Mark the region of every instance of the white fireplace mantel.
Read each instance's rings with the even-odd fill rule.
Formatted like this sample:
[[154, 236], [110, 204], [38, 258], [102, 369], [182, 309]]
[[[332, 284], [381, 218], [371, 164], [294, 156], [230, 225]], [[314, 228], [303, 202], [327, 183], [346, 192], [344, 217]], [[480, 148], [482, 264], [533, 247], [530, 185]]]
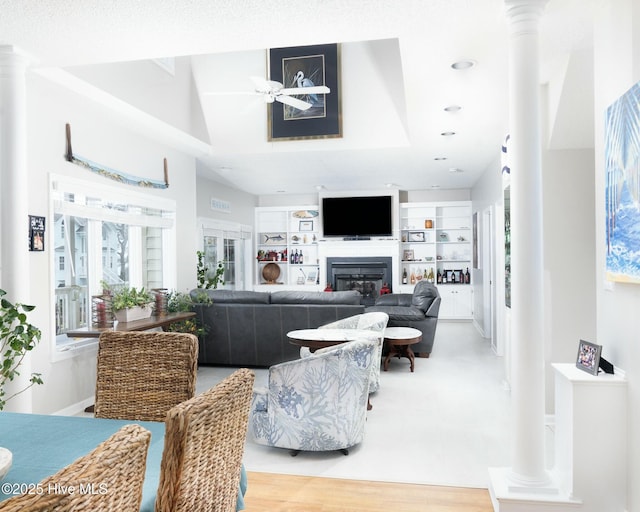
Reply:
[[392, 257], [392, 290], [400, 286], [398, 273], [400, 248], [398, 239], [373, 239], [371, 240], [320, 240], [318, 243], [318, 259], [320, 274], [320, 284], [326, 284], [327, 280], [327, 258], [334, 257], [350, 258], [348, 257]]

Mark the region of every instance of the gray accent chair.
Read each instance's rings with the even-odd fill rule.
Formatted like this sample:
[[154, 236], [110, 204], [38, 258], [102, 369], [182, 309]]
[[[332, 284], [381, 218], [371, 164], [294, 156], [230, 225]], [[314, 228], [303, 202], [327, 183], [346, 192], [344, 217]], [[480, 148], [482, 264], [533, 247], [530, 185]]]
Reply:
[[388, 327], [411, 327], [422, 331], [422, 341], [412, 346], [414, 353], [419, 357], [429, 357], [433, 347], [441, 299], [437, 286], [424, 280], [417, 283], [412, 294], [406, 294], [398, 293], [382, 295], [377, 298], [375, 305], [366, 308], [364, 312], [383, 312], [389, 315]]

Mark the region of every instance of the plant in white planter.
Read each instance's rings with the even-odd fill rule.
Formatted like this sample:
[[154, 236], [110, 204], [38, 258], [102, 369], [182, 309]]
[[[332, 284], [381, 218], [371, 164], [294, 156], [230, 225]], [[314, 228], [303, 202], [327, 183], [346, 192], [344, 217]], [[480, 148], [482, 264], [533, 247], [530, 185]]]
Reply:
[[155, 300], [154, 295], [143, 288], [138, 290], [134, 287], [125, 286], [115, 289], [109, 288], [111, 291], [111, 300], [112, 310], [116, 318], [120, 322], [127, 322], [150, 317], [153, 311], [152, 305]]
[[9, 381], [13, 381], [16, 376], [20, 375], [18, 370], [27, 352], [32, 350], [41, 339], [41, 331], [27, 321], [26, 313], [31, 311], [36, 307], [18, 303], [14, 304], [5, 298], [6, 292], [0, 288], [0, 411], [4, 408], [7, 401], [35, 384], [42, 384], [43, 382], [39, 373], [32, 373], [27, 387], [5, 398], [5, 384]]

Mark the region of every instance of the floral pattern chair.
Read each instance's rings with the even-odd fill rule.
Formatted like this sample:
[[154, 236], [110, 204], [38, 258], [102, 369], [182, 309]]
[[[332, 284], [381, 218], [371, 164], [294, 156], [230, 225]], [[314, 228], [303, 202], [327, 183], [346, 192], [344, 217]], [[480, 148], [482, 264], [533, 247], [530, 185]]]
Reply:
[[[378, 364], [373, 364], [369, 392], [374, 393], [379, 389], [380, 383], [380, 371], [384, 338], [384, 332], [388, 322], [389, 316], [383, 312], [370, 312], [356, 315], [324, 325], [318, 328], [370, 330], [374, 332], [378, 341], [378, 348], [375, 357]], [[314, 353], [321, 353], [324, 349], [320, 349]]]
[[275, 365], [269, 368], [268, 389], [255, 388], [251, 407], [250, 434], [254, 441], [259, 444], [292, 450], [292, 456], [301, 451], [326, 451], [341, 450], [346, 456], [349, 448], [361, 442], [364, 436], [371, 369], [374, 362], [379, 365], [377, 341], [373, 339], [361, 339], [329, 347], [320, 354]]

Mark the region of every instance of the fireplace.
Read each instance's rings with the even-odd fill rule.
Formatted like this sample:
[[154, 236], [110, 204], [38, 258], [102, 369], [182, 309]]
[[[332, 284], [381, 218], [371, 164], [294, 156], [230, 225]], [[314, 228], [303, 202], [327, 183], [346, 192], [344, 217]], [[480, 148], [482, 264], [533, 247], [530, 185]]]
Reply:
[[335, 291], [356, 290], [362, 294], [362, 304], [369, 306], [374, 304], [376, 298], [380, 295], [380, 291], [385, 283], [390, 287], [392, 282], [392, 257], [327, 257], [327, 281]]

